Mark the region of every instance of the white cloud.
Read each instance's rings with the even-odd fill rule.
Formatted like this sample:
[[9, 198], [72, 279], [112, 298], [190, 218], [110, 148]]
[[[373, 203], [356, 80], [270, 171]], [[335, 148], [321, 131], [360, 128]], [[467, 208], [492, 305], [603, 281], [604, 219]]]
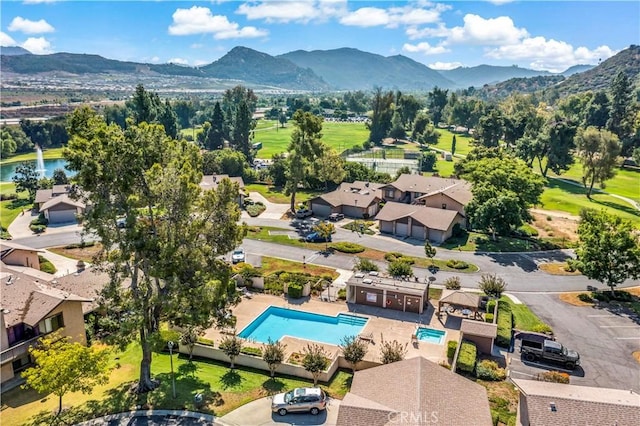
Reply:
[[352, 12], [340, 19], [340, 23], [349, 26], [368, 27], [389, 25], [390, 21], [389, 13], [384, 9], [373, 7], [364, 7]]
[[323, 21], [333, 17], [341, 16], [346, 13], [347, 0], [315, 0], [311, 1], [307, 0], [290, 1], [284, 0], [275, 0], [273, 1], [267, 1], [244, 3], [237, 8], [236, 13], [244, 15], [250, 20], [264, 20], [268, 22], [278, 22], [282, 23], [293, 22], [299, 22], [306, 23], [315, 20]]
[[459, 62], [438, 62], [440, 61], [429, 64], [428, 63], [428, 67], [435, 70], [450, 70], [463, 66], [463, 64]]
[[513, 2], [515, 0], [486, 0], [490, 3], [497, 5], [501, 5]]
[[167, 62], [171, 64], [182, 65], [187, 65], [189, 64], [188, 60], [181, 58], [172, 58], [167, 61]]
[[16, 46], [17, 44], [15, 40], [7, 34], [1, 31], [0, 32], [0, 46], [8, 47], [11, 46]]
[[528, 61], [530, 67], [537, 70], [546, 70], [554, 72], [560, 72], [576, 64], [595, 64], [600, 59], [604, 60], [618, 53], [607, 46], [601, 46], [591, 50], [585, 47], [581, 47], [575, 48], [568, 43], [542, 37], [525, 38], [520, 43], [506, 46], [502, 46], [493, 49], [487, 52], [486, 56], [497, 59], [504, 59], [518, 61]]
[[22, 32], [26, 34], [37, 34], [54, 32], [55, 30], [53, 26], [52, 26], [43, 19], [37, 21], [33, 21], [17, 16], [12, 21], [9, 25], [8, 28], [9, 31], [17, 31]]
[[432, 46], [427, 42], [422, 42], [415, 45], [407, 43], [403, 44], [403, 51], [411, 53], [421, 53], [425, 55], [429, 55], [440, 54], [450, 51], [443, 46]]
[[198, 67], [199, 66], [206, 65], [212, 62], [211, 60], [207, 61], [208, 60], [195, 60], [194, 62], [194, 66]]
[[207, 33], [214, 34], [214, 38], [218, 39], [263, 37], [269, 34], [267, 31], [251, 27], [240, 28], [239, 24], [229, 21], [227, 17], [223, 15], [213, 15], [209, 8], [194, 6], [189, 9], [177, 9], [172, 16], [174, 21], [169, 27], [169, 35], [189, 35]]
[[517, 43], [522, 39], [530, 35], [525, 28], [517, 28], [510, 17], [504, 16], [486, 19], [474, 14], [468, 14], [463, 18], [465, 26], [451, 28], [450, 33], [447, 39], [448, 43], [460, 43], [486, 45], [509, 45]]
[[157, 56], [153, 56], [150, 61], [153, 63], [158, 63], [160, 60], [161, 59]]
[[360, 8], [343, 16], [339, 21], [344, 25], [364, 27], [383, 26], [394, 28], [401, 25], [405, 26], [409, 25], [411, 26], [438, 23], [442, 12], [451, 8], [450, 6], [439, 4], [433, 4], [425, 2], [420, 2], [402, 7], [392, 7], [387, 9], [376, 7], [366, 7]]
[[444, 24], [440, 23], [435, 27], [428, 27], [420, 29], [415, 26], [410, 26], [405, 32], [408, 37], [412, 40], [419, 39], [435, 37], [438, 38], [447, 38], [450, 34], [451, 30], [447, 28]]
[[50, 42], [43, 37], [29, 37], [21, 46], [29, 51], [34, 54], [48, 54], [52, 53], [51, 46]]
[[37, 4], [50, 3], [54, 3], [58, 1], [59, 0], [24, 0], [23, 3], [24, 4]]

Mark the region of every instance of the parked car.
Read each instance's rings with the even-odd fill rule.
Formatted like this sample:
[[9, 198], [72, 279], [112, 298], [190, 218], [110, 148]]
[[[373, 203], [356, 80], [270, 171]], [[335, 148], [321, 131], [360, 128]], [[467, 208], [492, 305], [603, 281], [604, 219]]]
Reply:
[[232, 263], [234, 264], [242, 262], [245, 262], [246, 256], [243, 248], [237, 248], [237, 249], [233, 251], [231, 258], [232, 258]]
[[322, 242], [331, 242], [332, 240], [331, 235], [329, 235], [327, 239], [323, 236], [322, 236], [317, 232], [312, 232], [305, 237], [305, 241], [308, 242], [315, 242], [313, 243]]
[[340, 213], [333, 213], [328, 216], [328, 220], [336, 222], [341, 220], [345, 218], [344, 214]]
[[316, 415], [322, 410], [326, 410], [327, 399], [326, 394], [319, 388], [296, 388], [285, 393], [276, 394], [273, 398], [271, 406], [272, 412], [276, 412], [280, 415], [283, 416], [290, 412], [304, 412], [309, 411], [312, 415]]
[[553, 340], [545, 339], [524, 338], [521, 342], [520, 352], [526, 360], [532, 362], [538, 360], [544, 362], [548, 362], [561, 364], [566, 368], [572, 370], [580, 364], [580, 356], [575, 350], [568, 349], [561, 344]]
[[306, 208], [302, 208], [302, 209], [297, 210], [295, 214], [296, 218], [304, 218], [309, 217], [313, 215], [313, 212], [310, 210]]

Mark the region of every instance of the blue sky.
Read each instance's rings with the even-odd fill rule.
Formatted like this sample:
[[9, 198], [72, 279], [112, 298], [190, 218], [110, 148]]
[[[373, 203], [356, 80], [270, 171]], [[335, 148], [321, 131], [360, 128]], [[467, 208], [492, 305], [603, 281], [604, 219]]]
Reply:
[[350, 47], [386, 56], [402, 54], [436, 69], [484, 64], [509, 65], [559, 72], [575, 64], [596, 64], [630, 45], [640, 43], [640, 1], [519, 1], [501, 0], [479, 1], [357, 1], [335, 0], [239, 1], [129, 1], [3, 0], [0, 4], [0, 45], [19, 45], [37, 54], [64, 52], [99, 54], [107, 58], [140, 62], [159, 63], [171, 62], [194, 66], [210, 63], [219, 58], [235, 46], [241, 45], [274, 55], [296, 50], [321, 50]]

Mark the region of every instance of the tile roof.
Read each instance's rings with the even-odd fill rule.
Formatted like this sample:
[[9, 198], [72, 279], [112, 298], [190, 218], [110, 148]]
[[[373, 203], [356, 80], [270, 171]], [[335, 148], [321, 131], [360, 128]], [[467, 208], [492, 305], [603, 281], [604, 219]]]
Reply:
[[421, 205], [417, 205], [394, 202], [387, 202], [376, 217], [377, 220], [388, 221], [393, 221], [404, 218], [409, 217], [430, 229], [443, 230], [448, 230], [456, 218], [461, 215], [457, 211], [428, 207]]
[[625, 426], [637, 425], [640, 418], [640, 394], [627, 390], [599, 388], [519, 379], [512, 379], [522, 393], [520, 412], [523, 425], [610, 425]]
[[379, 190], [383, 185], [381, 184], [358, 181], [351, 183], [342, 183], [336, 190], [319, 196], [311, 200], [311, 204], [315, 200], [320, 199], [334, 207], [341, 206], [367, 207], [381, 199], [381, 194]]
[[494, 338], [497, 336], [497, 324], [482, 322], [484, 321], [478, 321], [466, 319], [463, 319], [460, 330], [462, 333], [470, 335]]
[[76, 207], [84, 208], [87, 206], [82, 202], [71, 198], [66, 194], [62, 194], [64, 195], [59, 195], [50, 199], [43, 204], [40, 209], [42, 211], [46, 210], [54, 206], [61, 204], [65, 204]]
[[[419, 425], [428, 424], [435, 419], [438, 424], [466, 426], [470, 425], [479, 426], [492, 424], [487, 395], [485, 388], [422, 357], [418, 357], [355, 372], [353, 379], [351, 389], [341, 404], [338, 415], [338, 425], [358, 425], [379, 426], [396, 424], [409, 425]], [[368, 413], [367, 422], [362, 422], [357, 418]], [[359, 399], [350, 399], [349, 394], [357, 395]]]

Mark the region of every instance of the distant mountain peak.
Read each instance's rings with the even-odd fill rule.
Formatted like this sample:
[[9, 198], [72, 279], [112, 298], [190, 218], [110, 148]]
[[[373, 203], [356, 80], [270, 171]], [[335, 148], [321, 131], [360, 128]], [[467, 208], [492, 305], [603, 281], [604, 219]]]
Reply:
[[0, 46], [0, 55], [12, 55], [10, 56], [17, 55], [23, 55], [32, 54], [31, 52], [26, 49], [23, 48], [18, 46]]

